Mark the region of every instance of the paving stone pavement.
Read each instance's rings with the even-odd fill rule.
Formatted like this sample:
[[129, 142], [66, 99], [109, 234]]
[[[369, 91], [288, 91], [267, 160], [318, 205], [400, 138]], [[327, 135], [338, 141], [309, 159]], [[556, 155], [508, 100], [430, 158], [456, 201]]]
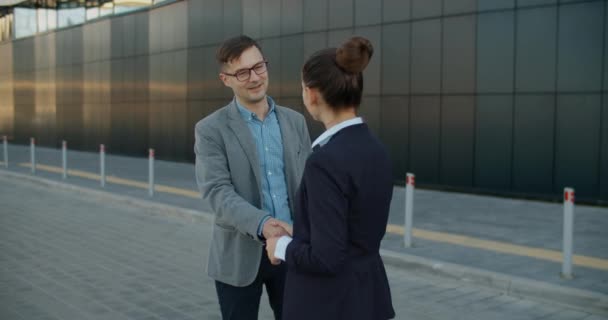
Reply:
[[[204, 223], [192, 223], [178, 218], [149, 214], [129, 205], [108, 203], [74, 194], [69, 191], [43, 187], [0, 175], [0, 320], [25, 319], [29, 320], [54, 319], [220, 319], [213, 283], [205, 274], [204, 269], [211, 226]], [[607, 318], [556, 305], [511, 297], [500, 292], [466, 283], [420, 275], [404, 269], [387, 267], [398, 319], [575, 319], [598, 320]], [[260, 319], [271, 319], [271, 313], [265, 296], [261, 305]]]

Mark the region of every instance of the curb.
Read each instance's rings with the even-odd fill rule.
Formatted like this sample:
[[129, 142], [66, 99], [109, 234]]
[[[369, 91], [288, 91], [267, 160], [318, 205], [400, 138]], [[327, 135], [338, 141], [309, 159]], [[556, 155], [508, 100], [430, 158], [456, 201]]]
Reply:
[[[429, 259], [409, 254], [399, 253], [391, 250], [381, 249], [380, 254], [386, 264], [412, 272], [460, 281], [491, 288], [517, 298], [530, 298], [548, 303], [559, 304], [583, 311], [608, 316], [608, 295], [575, 288], [571, 288], [471, 267]], [[52, 187], [63, 189], [94, 197], [96, 199], [131, 205], [143, 209], [146, 213], [176, 217], [192, 222], [213, 223], [215, 217], [209, 213], [179, 207], [112, 193], [78, 186], [21, 173], [0, 170], [0, 177], [11, 178]]]
[[413, 272], [465, 282], [490, 288], [503, 292], [510, 296], [520, 298], [528, 298], [549, 303], [563, 305], [575, 309], [600, 315], [608, 316], [608, 295], [581, 289], [566, 287], [544, 282], [490, 271], [421, 257], [409, 254], [399, 253], [394, 251], [381, 249], [380, 254], [386, 264]]
[[183, 219], [192, 222], [213, 223], [214, 219], [213, 215], [209, 213], [160, 203], [149, 200], [140, 199], [129, 196], [121, 195], [105, 191], [92, 189], [71, 184], [48, 179], [21, 173], [12, 172], [4, 170], [0, 170], [0, 177], [6, 177], [50, 187], [60, 188], [66, 190], [75, 192], [81, 194], [91, 196], [95, 199], [130, 205], [143, 209], [147, 213], [171, 216]]

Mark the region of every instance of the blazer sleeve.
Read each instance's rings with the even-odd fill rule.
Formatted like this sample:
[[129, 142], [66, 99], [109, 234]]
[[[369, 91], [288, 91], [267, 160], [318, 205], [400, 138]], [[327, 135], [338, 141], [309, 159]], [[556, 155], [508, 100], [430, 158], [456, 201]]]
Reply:
[[304, 214], [307, 214], [310, 225], [310, 242], [303, 241], [295, 237], [287, 247], [286, 256], [286, 261], [290, 267], [299, 272], [327, 275], [337, 275], [342, 269], [348, 256], [348, 227], [347, 223], [348, 201], [346, 186], [347, 179], [344, 174], [340, 174], [336, 167], [312, 155], [307, 163], [303, 179], [306, 195]]
[[217, 140], [221, 139], [213, 136], [213, 128], [206, 130], [197, 124], [195, 132], [195, 144], [194, 149], [196, 157], [195, 164], [195, 169], [197, 184], [204, 200], [209, 203], [216, 217], [216, 220], [221, 220], [222, 222], [234, 227], [240, 232], [247, 235], [255, 240], [260, 241], [257, 231], [260, 223], [268, 214], [254, 206], [238, 194], [233, 186], [225, 149], [222, 143]]

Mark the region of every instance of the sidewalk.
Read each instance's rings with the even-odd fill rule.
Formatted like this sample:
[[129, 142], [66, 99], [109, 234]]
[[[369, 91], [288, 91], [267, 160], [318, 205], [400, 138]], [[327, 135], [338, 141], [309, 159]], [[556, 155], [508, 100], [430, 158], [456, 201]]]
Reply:
[[[586, 307], [594, 307], [608, 312], [608, 208], [584, 206], [576, 206], [574, 244], [575, 264], [573, 268], [575, 279], [567, 280], [560, 278], [561, 265], [559, 261], [562, 233], [562, 204], [423, 190], [416, 190], [414, 205], [414, 248], [404, 248], [401, 235], [404, 217], [404, 189], [396, 186], [389, 221], [389, 230], [382, 245], [386, 262], [408, 268], [426, 269], [430, 273], [481, 283], [510, 291], [515, 295], [529, 295]], [[208, 208], [198, 197], [193, 164], [155, 161], [155, 181], [158, 188], [154, 198], [148, 198], [147, 191], [148, 160], [106, 154], [106, 174], [108, 178], [104, 191], [120, 196], [126, 196], [163, 205], [176, 206], [195, 212], [209, 212]], [[73, 173], [65, 182], [75, 186], [101, 190], [99, 181], [93, 179], [99, 172], [99, 155], [94, 153], [68, 151], [68, 167]], [[61, 150], [37, 147], [37, 177], [61, 182]], [[29, 146], [9, 145], [9, 169], [0, 166], [0, 172], [11, 172], [29, 175]]]

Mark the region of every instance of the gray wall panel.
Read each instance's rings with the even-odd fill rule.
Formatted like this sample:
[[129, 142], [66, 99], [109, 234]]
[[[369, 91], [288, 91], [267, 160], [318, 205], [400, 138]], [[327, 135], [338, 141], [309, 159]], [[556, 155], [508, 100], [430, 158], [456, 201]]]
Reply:
[[282, 38], [281, 46], [280, 73], [281, 84], [280, 89], [280, 97], [300, 97], [302, 92], [301, 81], [301, 69], [304, 61], [303, 52], [303, 35], [295, 35], [297, 36], [286, 37]]
[[382, 27], [382, 54], [381, 58], [382, 76], [382, 94], [409, 94], [410, 60], [410, 23], [396, 24], [386, 25]]
[[383, 22], [400, 21], [409, 20], [411, 17], [411, 10], [412, 0], [383, 0], [383, 16], [382, 18]]
[[440, 20], [429, 20], [412, 23], [411, 71], [411, 89], [413, 94], [422, 93], [440, 93], [441, 59], [441, 24]]
[[342, 30], [332, 31], [328, 32], [328, 39], [327, 46], [330, 47], [334, 47], [336, 48], [340, 46], [347, 40], [351, 37], [353, 36], [353, 29], [346, 29]]
[[328, 7], [329, 27], [330, 29], [339, 28], [352, 27], [354, 14], [353, 0], [328, 0]]
[[416, 174], [417, 180], [421, 183], [428, 183], [435, 184], [439, 183], [439, 155], [440, 133], [440, 97], [411, 97], [410, 114], [410, 135], [410, 171]]
[[364, 120], [374, 135], [378, 136], [380, 135], [381, 121], [380, 98], [376, 97], [363, 97], [358, 113]]
[[477, 78], [477, 93], [510, 93], [513, 91], [514, 63], [514, 12], [509, 12], [486, 13], [478, 16], [477, 37], [477, 64], [476, 68]]
[[472, 15], [443, 19], [443, 52], [442, 56], [443, 60], [442, 67], [442, 89], [443, 93], [473, 93], [475, 90], [475, 60], [476, 46], [475, 35], [476, 31], [475, 27], [476, 17]]
[[503, 9], [507, 9], [514, 8], [515, 4], [515, 0], [477, 0], [477, 9], [480, 11], [488, 10]]
[[243, 34], [247, 35], [254, 38], [259, 38], [262, 34], [262, 0], [248, 0], [243, 2]]
[[475, 98], [472, 96], [444, 96], [442, 99], [441, 114], [441, 144], [440, 175], [441, 183], [446, 185], [471, 187], [473, 183], [474, 148], [475, 122]]
[[320, 32], [316, 33], [308, 33], [304, 34], [303, 39], [303, 59], [302, 64], [313, 54], [318, 51], [327, 47], [327, 43], [328, 39], [326, 32]]
[[578, 197], [598, 197], [598, 174], [600, 153], [601, 99], [601, 95], [558, 95], [557, 106], [556, 150], [555, 191], [558, 192], [565, 187], [574, 187]]
[[608, 94], [604, 94], [603, 97], [602, 122], [602, 126], [601, 127], [602, 131], [600, 139], [601, 139], [601, 143], [600, 147], [601, 152], [600, 159], [600, 173], [599, 171], [600, 179], [600, 198], [605, 201], [608, 201]]
[[282, 0], [281, 5], [281, 35], [287, 35], [302, 32], [303, 28], [303, 12], [304, 0]]
[[381, 27], [367, 27], [365, 28], [357, 28], [354, 35], [365, 37], [371, 42], [374, 49], [373, 55], [367, 67], [363, 72], [364, 78], [364, 95], [376, 95], [380, 94], [380, 86], [382, 49], [381, 44]]
[[380, 23], [382, 19], [382, 1], [374, 0], [354, 0], [355, 6], [355, 25], [360, 26], [376, 24]]
[[557, 0], [517, 0], [517, 6], [519, 7], [534, 6], [541, 5], [556, 4], [557, 2]]
[[443, 11], [444, 15], [456, 14], [469, 13], [475, 12], [477, 8], [477, 0], [444, 0], [443, 8], [444, 12]]
[[412, 0], [412, 18], [415, 19], [421, 18], [436, 17], [442, 15], [442, 0]]
[[261, 0], [261, 13], [262, 37], [270, 37], [277, 36], [281, 34], [281, 0]]
[[305, 0], [303, 7], [303, 27], [304, 31], [312, 31], [325, 30], [328, 25], [328, 0]]
[[282, 62], [281, 51], [282, 39], [276, 38], [264, 40], [259, 42], [260, 46], [263, 48], [265, 57], [269, 62], [268, 71], [269, 82], [268, 93], [271, 97], [276, 97], [280, 96], [281, 92], [282, 83], [281, 82], [281, 60]]
[[513, 187], [519, 192], [542, 193], [551, 193], [553, 189], [554, 117], [555, 99], [553, 95], [516, 95], [514, 126]]
[[474, 179], [475, 187], [486, 188], [492, 190], [509, 190], [511, 186], [511, 171], [513, 124], [513, 99], [511, 95], [502, 95], [500, 96], [478, 96], [476, 108], [475, 158], [475, 168]]
[[516, 71], [516, 90], [524, 92], [545, 91], [551, 91], [555, 90], [555, 80], [556, 72], [555, 68], [556, 54], [556, 37], [557, 11], [556, 7], [523, 10], [519, 10], [517, 18]]
[[408, 157], [409, 129], [410, 125], [409, 116], [409, 96], [397, 96], [395, 97], [384, 97], [381, 99], [380, 118], [380, 130], [379, 137], [387, 148], [392, 161], [393, 169], [393, 173], [396, 180], [404, 182], [408, 166], [409, 168]]
[[558, 91], [601, 91], [602, 65], [603, 49], [602, 45], [604, 8], [604, 2], [592, 2], [560, 7], [559, 16], [558, 85]]
[[128, 15], [123, 17], [123, 31], [124, 33], [122, 37], [123, 43], [123, 56], [131, 56], [135, 55], [136, 51], [136, 26], [135, 15]]
[[223, 33], [223, 40], [231, 37], [237, 36], [243, 33], [243, 14], [242, 1], [238, 0], [223, 0], [223, 25], [222, 29]]

